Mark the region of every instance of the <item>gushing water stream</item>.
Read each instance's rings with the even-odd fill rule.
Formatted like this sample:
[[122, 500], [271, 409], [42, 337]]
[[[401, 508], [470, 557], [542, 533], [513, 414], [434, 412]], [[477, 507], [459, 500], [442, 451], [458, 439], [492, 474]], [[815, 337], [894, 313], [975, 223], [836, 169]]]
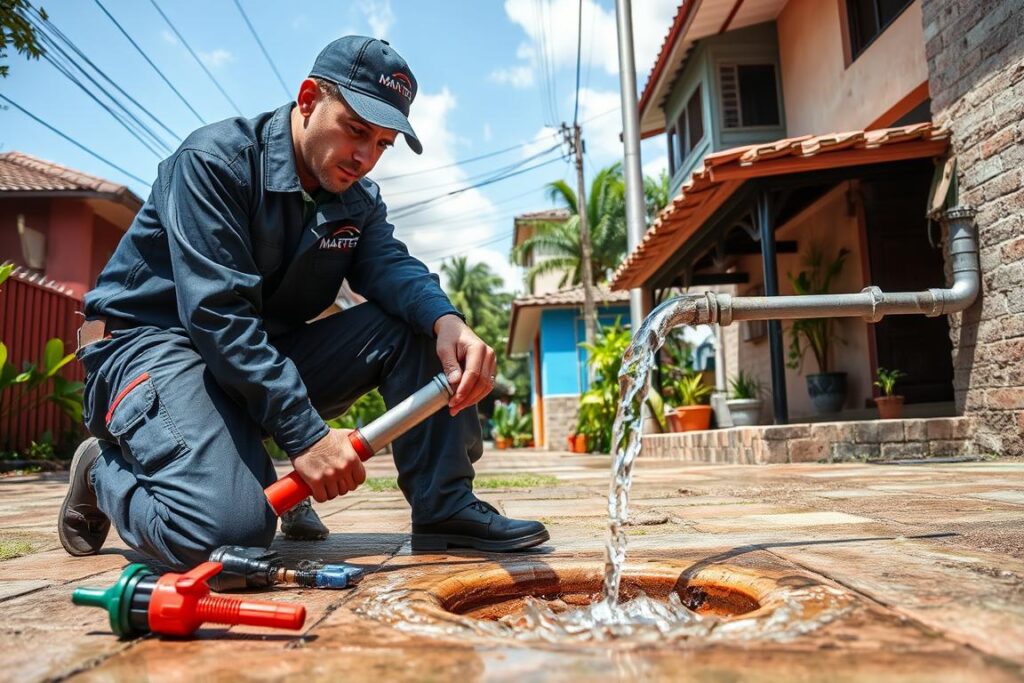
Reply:
[[[696, 614], [673, 591], [663, 603], [641, 593], [626, 602], [620, 602], [620, 591], [627, 541], [624, 526], [628, 519], [628, 505], [634, 462], [641, 449], [643, 410], [657, 354], [670, 330], [697, 320], [697, 297], [680, 297], [663, 303], [644, 320], [624, 355], [619, 376], [620, 402], [613, 427], [611, 479], [608, 498], [609, 522], [604, 569], [604, 582], [601, 598], [584, 607], [569, 606], [558, 600], [539, 600], [528, 596], [523, 608], [496, 621], [480, 620], [440, 611], [426, 595], [402, 589], [388, 590], [361, 612], [404, 629], [448, 635], [468, 634], [558, 643], [628, 638], [639, 643], [698, 637], [708, 640], [765, 638], [782, 639], [808, 632], [844, 613], [849, 605], [843, 594], [822, 585], [795, 589], [783, 605], [766, 617], [724, 620], [716, 616]], [[816, 604], [813, 610], [804, 610], [810, 602]]]

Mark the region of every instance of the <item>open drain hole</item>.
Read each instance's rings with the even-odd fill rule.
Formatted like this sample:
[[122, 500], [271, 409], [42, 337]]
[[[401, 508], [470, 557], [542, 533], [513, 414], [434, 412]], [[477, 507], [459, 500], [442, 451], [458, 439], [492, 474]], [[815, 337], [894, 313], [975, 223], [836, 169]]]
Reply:
[[[600, 600], [604, 574], [570, 569], [562, 570], [546, 569], [528, 572], [498, 573], [490, 572], [474, 577], [461, 576], [457, 582], [446, 582], [435, 592], [442, 608], [451, 613], [476, 619], [493, 621], [523, 611], [528, 597], [544, 602], [553, 612], [558, 613], [592, 604]], [[729, 618], [753, 612], [761, 607], [755, 590], [746, 590], [742, 581], [715, 581], [700, 577], [690, 578], [658, 574], [628, 573], [623, 576], [620, 591], [621, 599], [626, 602], [642, 593], [656, 601], [666, 601], [671, 593], [677, 593], [683, 605], [699, 614]]]

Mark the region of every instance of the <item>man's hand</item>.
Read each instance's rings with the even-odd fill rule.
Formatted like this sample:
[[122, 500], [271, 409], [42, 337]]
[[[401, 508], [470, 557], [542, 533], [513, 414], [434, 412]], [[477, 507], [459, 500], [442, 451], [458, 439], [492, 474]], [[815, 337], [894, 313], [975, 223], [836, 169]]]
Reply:
[[496, 374], [496, 358], [494, 350], [485, 343], [457, 316], [449, 314], [439, 318], [434, 324], [434, 330], [437, 340], [437, 353], [448, 380], [455, 392], [449, 403], [449, 412], [453, 416], [466, 407], [474, 405], [491, 391], [494, 385]]
[[330, 429], [328, 434], [313, 445], [292, 459], [293, 466], [310, 488], [314, 499], [318, 502], [324, 502], [354, 490], [365, 481], [366, 476], [363, 464], [348, 439], [348, 434], [353, 430], [341, 429]]

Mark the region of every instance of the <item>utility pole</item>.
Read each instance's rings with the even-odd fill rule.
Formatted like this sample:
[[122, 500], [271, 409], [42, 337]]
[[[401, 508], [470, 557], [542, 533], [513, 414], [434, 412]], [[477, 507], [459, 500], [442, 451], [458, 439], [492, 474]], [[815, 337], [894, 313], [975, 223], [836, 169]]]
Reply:
[[[624, 152], [624, 175], [626, 195], [627, 239], [628, 248], [631, 253], [640, 243], [646, 230], [645, 217], [645, 204], [640, 156], [639, 114], [637, 101], [631, 6], [630, 0], [616, 0], [616, 12]], [[647, 312], [644, 290], [638, 288], [630, 289], [630, 309], [633, 334], [637, 332]]]
[[[592, 252], [587, 213], [587, 205], [583, 167], [583, 145], [580, 126], [576, 122], [571, 128], [563, 122], [561, 130], [563, 135], [573, 151], [577, 174], [577, 213], [579, 221], [582, 269], [582, 279], [584, 298], [585, 342], [593, 346], [596, 339], [596, 316], [595, 299], [593, 291], [594, 283], [592, 268]], [[588, 377], [593, 380], [592, 367], [588, 371]]]

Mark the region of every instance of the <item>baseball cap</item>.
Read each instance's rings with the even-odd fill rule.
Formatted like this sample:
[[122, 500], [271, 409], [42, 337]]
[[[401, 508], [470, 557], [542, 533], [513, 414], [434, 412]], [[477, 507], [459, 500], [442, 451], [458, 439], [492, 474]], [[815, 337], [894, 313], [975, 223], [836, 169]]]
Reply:
[[406, 62], [386, 41], [362, 36], [346, 36], [333, 41], [322, 50], [316, 59], [309, 75], [336, 83], [343, 98], [355, 113], [370, 123], [402, 133], [411, 149], [419, 155], [422, 151], [422, 146], [408, 120], [409, 109], [417, 91], [417, 82]]

